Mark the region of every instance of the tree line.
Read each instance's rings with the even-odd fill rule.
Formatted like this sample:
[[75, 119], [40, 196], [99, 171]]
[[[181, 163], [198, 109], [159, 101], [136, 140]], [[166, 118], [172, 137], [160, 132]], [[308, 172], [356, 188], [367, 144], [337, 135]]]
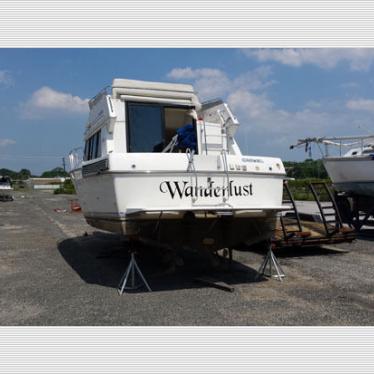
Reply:
[[285, 161], [284, 163], [285, 169], [286, 167], [287, 176], [297, 179], [327, 179], [329, 178], [321, 160], [306, 159], [306, 160], [301, 162], [289, 161]]
[[0, 175], [4, 176], [8, 176], [13, 180], [26, 180], [30, 178], [31, 177], [42, 177], [46, 178], [63, 177], [68, 177], [68, 173], [61, 167], [57, 167], [53, 169], [48, 171], [44, 171], [41, 175], [36, 175], [32, 174], [30, 170], [24, 168], [17, 172], [6, 168], [1, 168], [0, 171]]

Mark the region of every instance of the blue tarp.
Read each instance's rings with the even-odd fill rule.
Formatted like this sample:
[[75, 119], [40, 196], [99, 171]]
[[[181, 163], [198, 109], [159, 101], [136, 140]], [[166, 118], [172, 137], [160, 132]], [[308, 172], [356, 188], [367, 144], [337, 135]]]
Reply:
[[178, 129], [177, 128], [178, 140], [177, 146], [180, 148], [189, 148], [190, 150], [194, 150], [196, 153], [197, 147], [197, 142], [196, 131], [195, 127], [191, 124], [187, 124], [182, 127]]

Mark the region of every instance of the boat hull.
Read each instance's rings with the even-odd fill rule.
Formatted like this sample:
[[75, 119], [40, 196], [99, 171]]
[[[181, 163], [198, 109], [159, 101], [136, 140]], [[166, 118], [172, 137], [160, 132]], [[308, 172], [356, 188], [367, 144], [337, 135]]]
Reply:
[[244, 243], [251, 245], [270, 239], [272, 233], [275, 228], [276, 214], [269, 214], [263, 217], [244, 217], [238, 218], [234, 216], [218, 216], [213, 214], [208, 219], [198, 215], [193, 215], [188, 212], [175, 219], [170, 219], [150, 220], [138, 219], [106, 220], [95, 217], [86, 218], [87, 222], [94, 227], [108, 231], [115, 232], [156, 242], [161, 245], [165, 245], [175, 249], [185, 249], [194, 250], [207, 249], [213, 251], [223, 248], [233, 248]]
[[349, 157], [329, 158], [325, 158], [323, 162], [327, 172], [337, 190], [351, 194], [362, 196], [374, 197], [374, 161], [371, 156], [365, 156], [361, 157]]
[[[147, 173], [109, 172], [82, 178], [80, 170], [73, 172], [73, 179], [77, 190], [84, 215], [88, 223], [97, 228], [130, 236], [138, 236], [177, 248], [187, 247], [195, 249], [206, 248], [214, 250], [225, 247], [232, 247], [243, 242], [252, 244], [268, 239], [274, 230], [277, 211], [282, 209], [282, 198], [283, 178], [278, 176], [241, 174], [208, 173]], [[141, 208], [147, 206], [147, 211]]]

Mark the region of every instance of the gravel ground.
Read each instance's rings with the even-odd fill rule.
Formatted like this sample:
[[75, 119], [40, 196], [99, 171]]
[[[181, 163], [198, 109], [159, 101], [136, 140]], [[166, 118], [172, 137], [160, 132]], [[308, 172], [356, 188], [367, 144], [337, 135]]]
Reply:
[[[56, 195], [41, 191], [30, 193], [16, 193], [14, 202], [0, 202], [0, 325], [374, 325], [374, 233], [369, 230], [352, 244], [340, 244], [338, 248], [346, 248], [346, 252], [314, 248], [289, 250], [278, 253], [278, 258], [287, 276], [284, 282], [265, 279], [256, 282], [256, 272], [263, 258], [263, 253], [234, 251], [233, 270], [213, 274], [204, 269], [203, 262], [195, 258], [185, 259], [185, 265], [172, 275], [160, 274], [157, 256], [141, 256], [139, 262], [153, 290], [151, 294], [141, 290], [119, 296], [116, 289], [128, 260], [123, 241], [119, 236], [98, 231], [87, 225], [81, 213], [70, 213], [69, 205], [70, 196]], [[193, 278], [199, 274], [207, 274], [234, 286], [235, 292], [227, 292], [197, 283]], [[67, 211], [56, 212], [54, 208], [61, 208]]]

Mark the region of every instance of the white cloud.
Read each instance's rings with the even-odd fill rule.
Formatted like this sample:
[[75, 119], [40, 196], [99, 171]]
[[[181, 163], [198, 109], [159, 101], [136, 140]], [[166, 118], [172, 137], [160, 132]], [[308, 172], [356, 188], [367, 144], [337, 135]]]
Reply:
[[347, 101], [346, 105], [348, 109], [355, 110], [371, 112], [374, 112], [374, 100], [372, 99], [354, 99]]
[[299, 49], [244, 49], [243, 53], [249, 57], [254, 57], [260, 61], [272, 61], [291, 66], [299, 67], [305, 64], [310, 64], [318, 66], [325, 69], [332, 69], [342, 62], [348, 63], [351, 70], [358, 71], [368, 71], [373, 63], [374, 61], [374, 49], [370, 48], [301, 48]]
[[53, 115], [57, 110], [61, 115], [61, 112], [68, 114], [83, 114], [88, 112], [88, 99], [83, 99], [78, 96], [74, 96], [71, 94], [58, 91], [46, 86], [44, 86], [34, 92], [28, 100], [21, 105], [22, 115], [25, 118], [40, 118], [44, 116]]
[[263, 90], [269, 87], [276, 82], [268, 79], [272, 72], [271, 68], [268, 66], [263, 66], [240, 75], [234, 79], [230, 79], [225, 72], [219, 69], [208, 68], [194, 69], [189, 67], [183, 68], [174, 68], [167, 74], [168, 78], [175, 80], [186, 81], [193, 82], [195, 89], [202, 100], [224, 96], [230, 92], [247, 90], [256, 91]]
[[5, 70], [0, 70], [0, 86], [3, 86], [7, 87], [12, 85], [13, 84], [13, 80], [11, 75], [9, 71]]
[[260, 118], [272, 111], [272, 103], [267, 99], [265, 95], [257, 95], [247, 90], [237, 90], [228, 96], [227, 101], [232, 108], [234, 112], [239, 112], [245, 114], [245, 118], [252, 119]]
[[185, 79], [192, 79], [212, 77], [219, 77], [222, 75], [222, 71], [218, 69], [209, 68], [193, 69], [189, 67], [185, 67], [187, 68], [175, 68], [171, 70], [168, 74], [168, 77], [172, 79], [178, 80]]
[[355, 89], [360, 87], [358, 83], [356, 82], [345, 82], [340, 85], [341, 88], [346, 89]]
[[305, 108], [310, 109], [315, 109], [320, 108], [322, 107], [322, 103], [319, 101], [314, 100], [310, 100], [305, 103]]
[[193, 81], [195, 90], [196, 90], [201, 98], [212, 98], [224, 95], [226, 92], [228, 87], [231, 83], [229, 79], [224, 72], [218, 69], [209, 68], [193, 69], [189, 67], [184, 68], [174, 68], [167, 74], [168, 78], [175, 80], [189, 81]]
[[13, 139], [3, 138], [2, 140], [0, 137], [0, 147], [5, 147], [9, 145], [12, 145], [16, 143]]
[[233, 89], [248, 89], [254, 91], [260, 91], [264, 90], [277, 83], [275, 80], [271, 80], [269, 79], [273, 72], [270, 66], [261, 66], [238, 76], [238, 77], [233, 80]]

